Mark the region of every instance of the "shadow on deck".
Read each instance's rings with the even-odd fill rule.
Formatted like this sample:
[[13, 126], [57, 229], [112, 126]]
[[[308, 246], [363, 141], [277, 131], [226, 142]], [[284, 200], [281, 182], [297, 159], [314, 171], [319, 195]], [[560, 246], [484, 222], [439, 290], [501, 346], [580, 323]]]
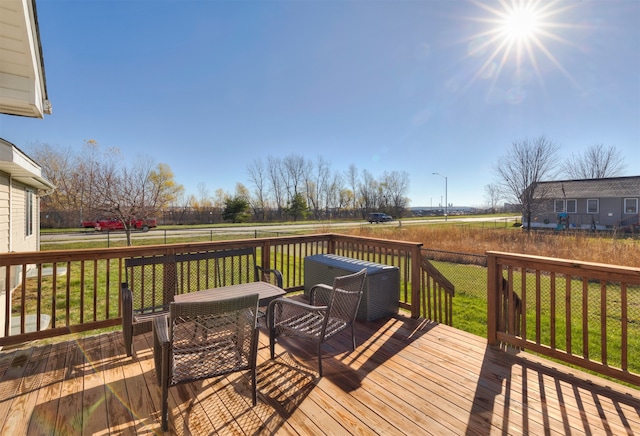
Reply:
[[[324, 345], [325, 376], [318, 380], [314, 353], [291, 340], [276, 347], [277, 359], [268, 360], [268, 336], [261, 332], [258, 362], [258, 406], [251, 407], [249, 377], [241, 373], [170, 388], [170, 434], [335, 434], [339, 433], [424, 434], [640, 434], [640, 391], [527, 354], [488, 347], [484, 339], [444, 325], [399, 316], [357, 325], [358, 347], [352, 353], [348, 333]], [[150, 334], [135, 337], [135, 358], [126, 358], [120, 332], [45, 345], [33, 345], [0, 352], [0, 434], [127, 434], [160, 433], [160, 393], [155, 381]]]

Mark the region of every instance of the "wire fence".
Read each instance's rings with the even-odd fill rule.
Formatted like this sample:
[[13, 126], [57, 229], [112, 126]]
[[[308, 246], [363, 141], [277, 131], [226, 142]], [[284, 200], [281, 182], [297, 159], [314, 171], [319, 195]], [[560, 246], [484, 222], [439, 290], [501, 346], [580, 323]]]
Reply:
[[427, 257], [446, 278], [454, 284], [456, 294], [463, 294], [487, 300], [487, 256], [475, 254], [427, 249], [423, 249], [422, 254]]

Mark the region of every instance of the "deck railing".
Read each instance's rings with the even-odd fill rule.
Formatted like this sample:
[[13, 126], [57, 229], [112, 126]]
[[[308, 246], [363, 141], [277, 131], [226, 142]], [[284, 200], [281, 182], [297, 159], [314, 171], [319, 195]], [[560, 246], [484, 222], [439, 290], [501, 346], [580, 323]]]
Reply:
[[640, 269], [593, 263], [543, 257], [495, 252], [488, 252], [488, 340], [490, 344], [505, 344], [535, 352], [590, 370], [640, 386], [640, 293]]
[[336, 254], [399, 267], [401, 288], [399, 306], [410, 311], [413, 317], [421, 316], [451, 325], [451, 297], [453, 291], [445, 281], [440, 285], [441, 278], [432, 270], [425, 270], [420, 252], [422, 244], [334, 234], [320, 234], [290, 237], [262, 238], [224, 241], [94, 249], [66, 250], [3, 254], [0, 258], [0, 346], [20, 343], [31, 340], [114, 326], [121, 324], [119, 284], [124, 281], [124, 259], [131, 257], [169, 255], [235, 248], [255, 247], [260, 265], [269, 268], [277, 268], [283, 273], [284, 287], [288, 292], [300, 291], [304, 285], [304, 257], [315, 254]]

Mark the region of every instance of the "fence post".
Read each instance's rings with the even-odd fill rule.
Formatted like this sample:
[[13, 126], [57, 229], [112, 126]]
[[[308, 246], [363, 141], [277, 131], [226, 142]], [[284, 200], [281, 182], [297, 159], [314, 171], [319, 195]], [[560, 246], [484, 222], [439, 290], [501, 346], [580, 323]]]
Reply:
[[502, 274], [498, 267], [497, 258], [496, 254], [491, 252], [487, 252], [487, 325], [487, 337], [489, 346], [497, 344], [497, 329], [499, 296], [499, 292], [498, 292], [500, 280]]

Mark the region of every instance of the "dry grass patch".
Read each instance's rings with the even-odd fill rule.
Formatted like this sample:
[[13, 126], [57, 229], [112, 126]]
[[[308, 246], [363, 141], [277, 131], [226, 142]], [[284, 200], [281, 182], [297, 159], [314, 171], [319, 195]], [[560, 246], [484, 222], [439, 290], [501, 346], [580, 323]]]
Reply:
[[632, 238], [616, 238], [611, 233], [591, 234], [585, 233], [573, 234], [542, 232], [535, 231], [528, 233], [520, 229], [486, 229], [468, 226], [423, 225], [425, 226], [378, 226], [374, 227], [368, 226], [341, 231], [347, 234], [417, 242], [422, 242], [425, 248], [437, 250], [477, 254], [483, 254], [487, 251], [500, 251], [619, 265], [635, 267], [640, 267], [640, 241]]

